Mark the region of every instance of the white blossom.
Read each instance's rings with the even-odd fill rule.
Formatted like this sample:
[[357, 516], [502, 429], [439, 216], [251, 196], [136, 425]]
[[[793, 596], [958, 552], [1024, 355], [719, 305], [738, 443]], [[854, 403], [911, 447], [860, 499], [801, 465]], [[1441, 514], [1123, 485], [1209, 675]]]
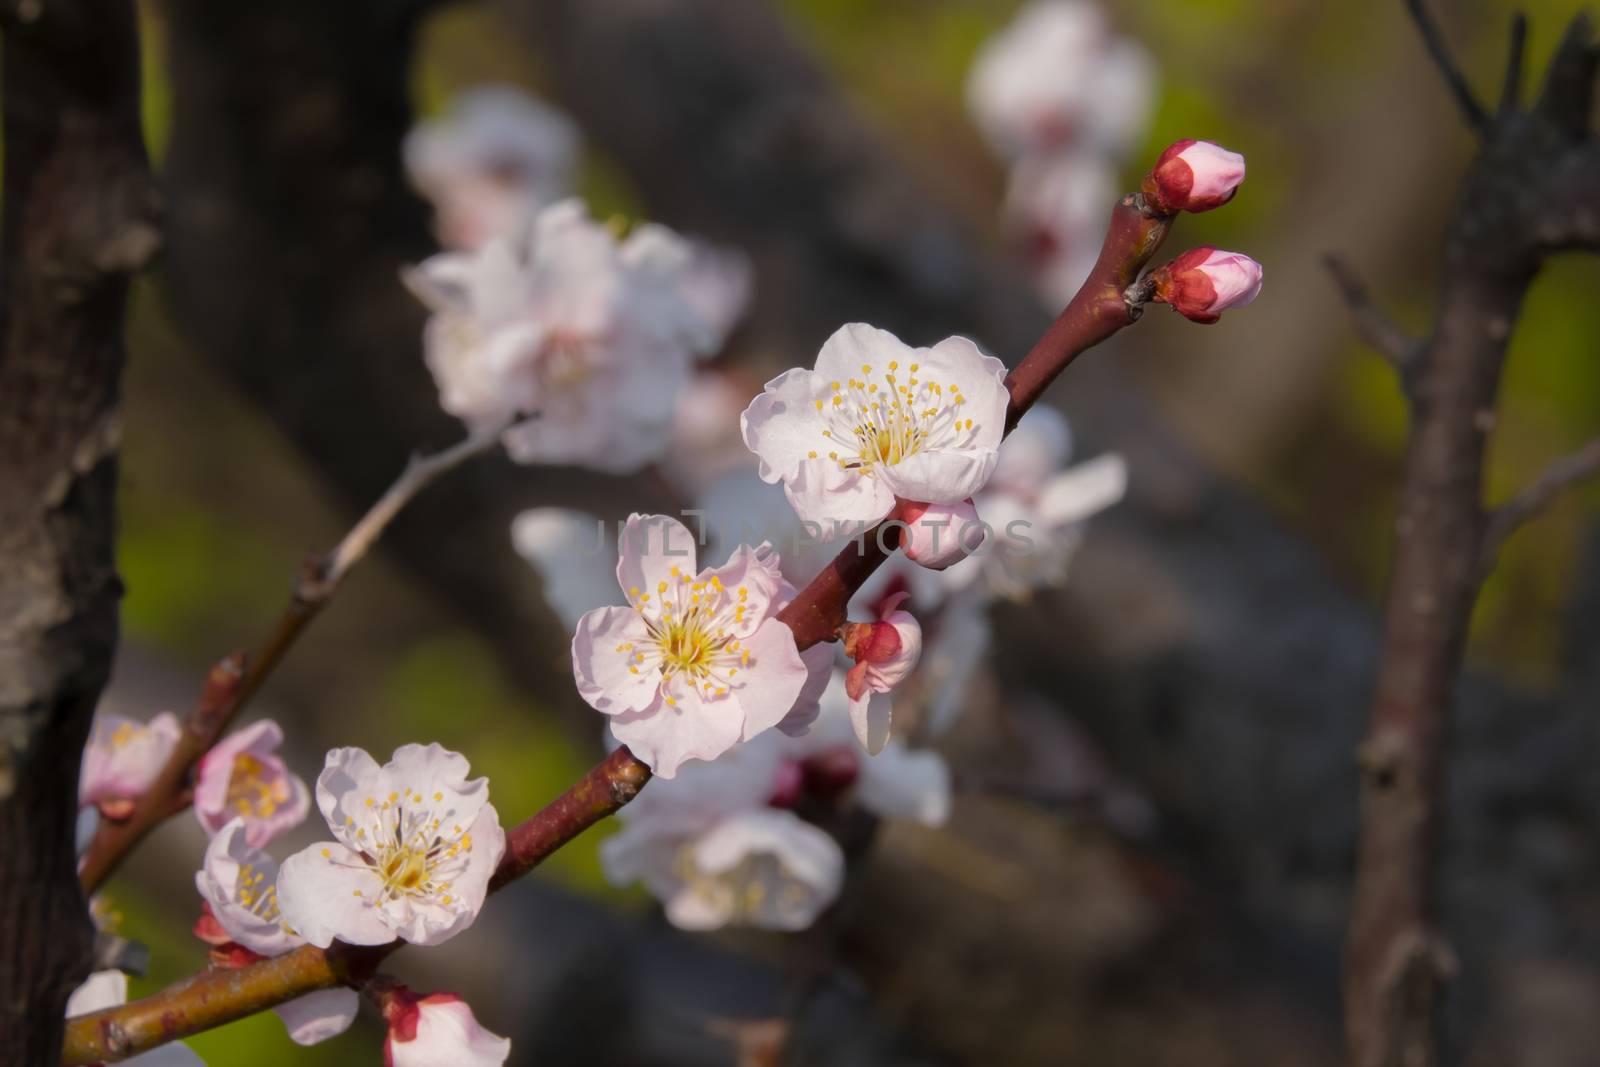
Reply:
[[173, 714], [163, 711], [145, 724], [107, 711], [95, 716], [90, 736], [84, 750], [79, 779], [79, 805], [127, 807], [149, 788], [167, 761], [181, 733], [181, 727]]
[[341, 748], [330, 751], [316, 787], [317, 803], [336, 840], [309, 847], [286, 860], [278, 878], [278, 902], [284, 920], [310, 943], [326, 948], [335, 938], [357, 945], [383, 944], [398, 938], [422, 946], [441, 943], [470, 926], [481, 909], [491, 876], [505, 849], [505, 836], [489, 798], [486, 778], [467, 780], [468, 760], [435, 744], [407, 744], [396, 750], [390, 763], [381, 766], [361, 748]]

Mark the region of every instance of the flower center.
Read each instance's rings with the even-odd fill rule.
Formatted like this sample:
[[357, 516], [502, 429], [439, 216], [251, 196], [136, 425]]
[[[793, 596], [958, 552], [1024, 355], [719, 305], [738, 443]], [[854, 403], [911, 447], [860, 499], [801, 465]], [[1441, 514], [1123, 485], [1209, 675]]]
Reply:
[[[966, 401], [958, 385], [918, 379], [919, 364], [911, 364], [904, 382], [900, 378], [898, 361], [892, 361], [875, 382], [873, 365], [862, 364], [862, 379], [851, 378], [845, 383], [831, 382], [831, 396], [814, 401], [826, 424], [821, 434], [831, 447], [826, 455], [843, 469], [871, 473], [876, 467], [893, 466], [925, 450], [961, 447], [972, 439], [977, 428], [974, 419], [959, 417]], [[818, 452], [811, 451], [808, 458], [818, 458]]]
[[241, 754], [235, 757], [226, 792], [226, 805], [245, 817], [270, 818], [280, 806], [290, 800], [290, 790], [284, 775], [268, 773], [274, 770], [251, 754]]
[[243, 864], [240, 869], [236, 885], [236, 893], [239, 903], [264, 921], [276, 923], [280, 921], [280, 913], [276, 895], [276, 876], [275, 871], [269, 883], [266, 871], [261, 870], [251, 864]]
[[691, 578], [674, 566], [669, 581], [660, 581], [654, 594], [630, 588], [629, 601], [645, 621], [649, 636], [644, 641], [619, 643], [615, 651], [627, 654], [631, 674], [658, 670], [662, 680], [662, 691], [667, 705], [678, 703], [672, 685], [682, 683], [707, 700], [726, 696], [739, 669], [749, 666], [750, 652], [732, 634], [747, 623], [749, 589], [741, 585], [735, 594], [724, 587], [719, 577]]
[[[361, 844], [360, 858], [383, 882], [379, 904], [404, 897], [418, 899], [427, 898], [444, 905], [452, 905], [451, 884], [466, 869], [472, 849], [472, 835], [459, 824], [445, 825], [455, 813], [441, 790], [429, 797], [406, 786], [400, 792], [390, 792], [387, 798], [367, 797], [364, 801], [367, 817], [353, 834]], [[347, 826], [357, 824], [354, 816], [346, 816]]]
[[779, 857], [770, 853], [757, 852], [747, 855], [727, 871], [707, 872], [695, 862], [695, 841], [688, 841], [679, 848], [674, 866], [675, 872], [693, 894], [716, 911], [726, 914], [729, 922], [763, 925], [802, 918], [814, 894], [807, 885], [795, 877]]

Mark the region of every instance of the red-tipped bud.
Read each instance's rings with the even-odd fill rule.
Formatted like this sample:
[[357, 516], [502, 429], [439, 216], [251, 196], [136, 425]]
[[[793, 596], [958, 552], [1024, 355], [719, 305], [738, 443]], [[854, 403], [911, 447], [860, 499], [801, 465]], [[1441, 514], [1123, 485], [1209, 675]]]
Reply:
[[1183, 139], [1171, 145], [1159, 158], [1155, 166], [1143, 180], [1142, 191], [1149, 208], [1164, 214], [1175, 214], [1181, 211], [1204, 212], [1222, 206], [1233, 198], [1246, 173], [1245, 157], [1210, 142]]
[[1264, 274], [1259, 263], [1241, 254], [1203, 247], [1189, 251], [1152, 273], [1154, 300], [1168, 304], [1185, 317], [1200, 323], [1216, 323], [1224, 310], [1249, 304], [1259, 294]]
[[931, 504], [912, 502], [902, 505], [899, 515], [907, 525], [901, 536], [901, 545], [908, 559], [932, 570], [943, 570], [966, 557], [968, 549], [963, 544], [963, 532], [976, 528], [979, 520], [972, 498], [954, 504]]

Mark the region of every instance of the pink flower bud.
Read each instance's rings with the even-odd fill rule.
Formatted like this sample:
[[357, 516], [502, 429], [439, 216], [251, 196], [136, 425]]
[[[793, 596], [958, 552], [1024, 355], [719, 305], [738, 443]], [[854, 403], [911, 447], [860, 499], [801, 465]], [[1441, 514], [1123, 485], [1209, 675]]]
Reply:
[[780, 762], [774, 774], [772, 792], [767, 801], [769, 807], [784, 809], [792, 809], [798, 804], [804, 792], [805, 773], [801, 764], [793, 759]]
[[900, 516], [907, 525], [901, 536], [901, 544], [908, 559], [932, 570], [943, 570], [966, 557], [969, 549], [963, 543], [963, 532], [977, 527], [979, 519], [972, 498], [954, 504], [931, 504], [912, 502], [902, 506]]
[[511, 1042], [483, 1028], [476, 1020], [469, 1006], [457, 995], [445, 993], [419, 997], [403, 987], [383, 993], [382, 1009], [389, 1026], [384, 1048], [386, 1067], [437, 1067], [446, 1063], [458, 1067], [498, 1067], [508, 1059]]
[[1243, 156], [1207, 141], [1183, 140], [1172, 144], [1159, 158], [1155, 166], [1143, 181], [1142, 191], [1149, 207], [1165, 214], [1174, 214], [1180, 211], [1203, 212], [1222, 206], [1232, 199], [1247, 173]]
[[900, 593], [881, 606], [878, 622], [847, 625], [843, 634], [844, 651], [857, 662], [846, 672], [846, 690], [850, 700], [850, 714], [858, 739], [869, 754], [876, 755], [888, 743], [891, 707], [886, 694], [904, 681], [915, 667], [921, 655], [922, 637], [920, 626], [914, 616], [897, 608], [906, 595]]
[[1218, 321], [1223, 310], [1249, 304], [1260, 292], [1263, 273], [1260, 264], [1242, 254], [1203, 247], [1188, 251], [1153, 273], [1154, 300], [1168, 304], [1181, 314], [1194, 321], [1209, 324]]

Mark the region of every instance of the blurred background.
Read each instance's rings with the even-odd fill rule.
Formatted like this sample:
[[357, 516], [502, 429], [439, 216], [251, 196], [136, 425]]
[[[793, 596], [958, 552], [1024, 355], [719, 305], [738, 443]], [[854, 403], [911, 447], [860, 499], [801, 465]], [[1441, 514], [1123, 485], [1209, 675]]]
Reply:
[[[828, 937], [673, 932], [642, 891], [611, 888], [598, 870], [599, 826], [506, 894], [449, 946], [396, 958], [423, 988], [457, 988], [525, 1063], [762, 1064], [764, 1021], [791, 1015], [794, 971], [825, 950], [827, 982], [800, 1009], [787, 1063], [1323, 1065], [1339, 1058], [1337, 972], [1355, 824], [1354, 748], [1366, 715], [1404, 412], [1389, 366], [1357, 343], [1321, 256], [1346, 255], [1404, 327], [1428, 330], [1443, 226], [1472, 147], [1398, 0], [1126, 0], [1102, 5], [1160, 70], [1154, 119], [1120, 175], [1127, 190], [1171, 140], [1210, 138], [1248, 157], [1250, 180], [1228, 209], [1181, 221], [1168, 250], [1215, 243], [1261, 260], [1267, 284], [1256, 305], [1202, 330], [1161, 309], [1071, 369], [1048, 396], [1071, 417], [1086, 454], [1114, 448], [1129, 460], [1130, 498], [1093, 522], [1066, 586], [998, 610], [996, 639], [960, 726], [939, 745], [962, 780], [1022, 780], [1016, 796], [963, 790], [946, 829], [888, 826]], [[753, 306], [720, 362], [755, 381], [811, 360], [837, 324], [863, 318], [922, 345], [960, 331], [1014, 365], [1049, 319], [1006, 241], [999, 215], [1007, 181], [963, 103], [974, 56], [1018, 9], [1010, 0], [510, 0], [480, 3], [285, 0], [250, 11], [193, 0], [143, 3], [146, 130], [173, 224], [166, 262], [138, 286], [131, 319], [120, 561], [126, 584], [124, 643], [109, 703], [134, 718], [187, 707], [211, 661], [261, 639], [306, 552], [330, 546], [417, 450], [457, 440], [420, 356], [422, 312], [397, 273], [435, 251], [428, 214], [401, 170], [400, 138], [463, 90], [488, 81], [523, 86], [573, 116], [585, 142], [578, 188], [597, 217], [653, 218], [747, 252], [756, 267]], [[1444, 915], [1463, 967], [1451, 999], [1453, 1053], [1469, 1064], [1591, 1065], [1600, 1042], [1600, 683], [1595, 490], [1574, 493], [1511, 541], [1478, 606], [1453, 767]], [[649, 481], [513, 464], [494, 456], [420, 498], [281, 669], [253, 711], [284, 722], [294, 767], [310, 779], [326, 747], [436, 740], [467, 755], [510, 822], [569, 785], [601, 752], [600, 720], [573, 691], [565, 635], [506, 533], [518, 509], [561, 504], [612, 517], [658, 506]], [[1493, 439], [1488, 494], [1500, 500], [1600, 429], [1600, 262], [1573, 256], [1544, 272], [1518, 324]], [[200, 966], [191, 887], [202, 831], [185, 818], [166, 826], [107, 889], [125, 931], [153, 948], [147, 992]], [[1497, 86], [1513, 7], [1529, 14], [1531, 69], [1538, 70], [1579, 0], [1435, 1], [1464, 67], [1484, 90]], [[295, 1049], [266, 1015], [193, 1040], [211, 1064], [370, 1062], [379, 1041], [372, 1019], [322, 1047]], [[1089, 777], [1127, 791], [1156, 814], [1146, 834], [1048, 799]]]

